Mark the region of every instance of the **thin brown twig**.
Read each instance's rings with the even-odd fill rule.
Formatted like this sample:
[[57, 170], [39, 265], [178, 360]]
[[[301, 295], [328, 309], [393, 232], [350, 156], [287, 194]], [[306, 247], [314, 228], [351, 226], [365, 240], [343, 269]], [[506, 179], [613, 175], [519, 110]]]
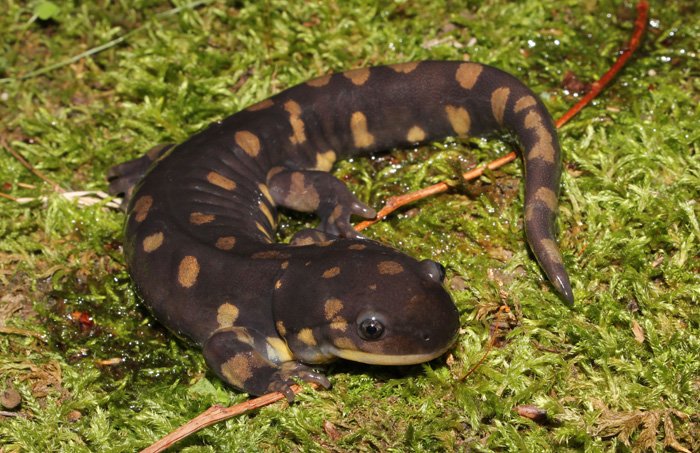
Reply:
[[29, 418], [29, 415], [25, 413], [21, 412], [20, 412], [0, 411], [0, 416], [11, 417], [18, 417]]
[[37, 332], [32, 331], [25, 329], [18, 328], [6, 326], [0, 326], [0, 333], [5, 334], [10, 334], [26, 336], [32, 336], [36, 338], [45, 343], [48, 343], [48, 340], [46, 336]]
[[15, 150], [9, 145], [3, 135], [0, 138], [0, 146], [5, 148], [21, 163], [34, 174], [42, 179], [48, 183], [53, 187], [56, 192], [61, 193], [66, 191], [56, 183], [47, 177], [37, 170], [25, 159]]
[[18, 201], [18, 199], [14, 197], [4, 193], [0, 192], [0, 196], [4, 197], [16, 202]]
[[[246, 412], [281, 400], [285, 398], [283, 394], [278, 392], [274, 392], [236, 405], [231, 407], [226, 407], [219, 405], [212, 406], [209, 409], [167, 435], [145, 449], [140, 453], [155, 453], [160, 452], [197, 431], [223, 420], [237, 416]], [[302, 391], [303, 387], [294, 384], [290, 389], [296, 394]], [[317, 384], [311, 382], [309, 385], [316, 390]]]

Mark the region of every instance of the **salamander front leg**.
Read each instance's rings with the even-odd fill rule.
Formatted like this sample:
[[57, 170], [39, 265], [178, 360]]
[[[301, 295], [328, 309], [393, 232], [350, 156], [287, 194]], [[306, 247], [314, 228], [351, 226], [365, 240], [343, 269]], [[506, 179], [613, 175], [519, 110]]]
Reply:
[[289, 387], [295, 383], [292, 378], [297, 378], [307, 382], [314, 382], [326, 388], [330, 387], [330, 381], [323, 375], [314, 371], [308, 366], [294, 360], [282, 360], [274, 345], [270, 343], [261, 335], [242, 327], [232, 327], [218, 330], [206, 341], [203, 347], [203, 352], [206, 363], [214, 373], [227, 383], [237, 388], [254, 395], [261, 395], [274, 392], [283, 393], [289, 402], [293, 402], [295, 397], [294, 392]]
[[321, 219], [318, 229], [326, 233], [347, 238], [366, 238], [354, 229], [350, 223], [350, 217], [354, 214], [367, 218], [376, 218], [376, 212], [371, 208], [357, 199], [342, 182], [328, 173], [320, 171], [304, 170], [295, 171], [279, 167], [269, 173], [267, 185], [275, 203], [297, 211], [308, 212], [316, 211]]

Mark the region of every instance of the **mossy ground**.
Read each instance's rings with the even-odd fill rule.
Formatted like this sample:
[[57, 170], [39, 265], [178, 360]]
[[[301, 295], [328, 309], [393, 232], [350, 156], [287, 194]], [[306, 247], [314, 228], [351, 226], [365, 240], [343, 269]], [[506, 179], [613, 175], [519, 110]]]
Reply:
[[[0, 180], [3, 194], [29, 201], [0, 200], [0, 390], [16, 388], [22, 396], [21, 417], [0, 417], [0, 451], [134, 451], [145, 447], [216, 402], [230, 405], [247, 399], [209, 374], [198, 351], [180, 342], [154, 322], [133, 293], [119, 248], [123, 215], [102, 202], [86, 208], [67, 200], [27, 169], [9, 151], [13, 149], [66, 191], [106, 189], [105, 170], [160, 143], [179, 141], [217, 119], [313, 76], [362, 66], [425, 59], [467, 59], [494, 65], [516, 74], [542, 96], [556, 118], [580, 98], [585, 85], [603, 74], [626, 44], [636, 12], [632, 3], [560, 0], [510, 2], [464, 1], [200, 1], [192, 8], [182, 1], [142, 0], [62, 2], [47, 21], [31, 16], [40, 2], [7, 0], [0, 21]], [[282, 402], [205, 429], [174, 447], [171, 451], [610, 451], [657, 450], [700, 451], [700, 206], [700, 61], [700, 10], [695, 0], [652, 3], [649, 29], [639, 50], [609, 88], [561, 131], [566, 167], [561, 198], [560, 241], [578, 301], [569, 309], [551, 290], [525, 244], [522, 229], [521, 165], [511, 164], [447, 194], [419, 202], [371, 228], [367, 234], [417, 257], [435, 259], [445, 264], [464, 330], [449, 356], [421, 366], [398, 369], [339, 363], [329, 368], [333, 390], [303, 393], [292, 407]], [[452, 141], [339, 164], [336, 173], [375, 208], [387, 197], [455, 177], [463, 169], [511, 151], [508, 141], [475, 140], [464, 143]], [[498, 318], [505, 336], [467, 380], [457, 381], [486, 353], [490, 327]], [[121, 37], [121, 42], [38, 76], [30, 73]], [[527, 403], [549, 411], [545, 424], [519, 416], [513, 407]], [[501, 304], [499, 284], [521, 323], [495, 312]], [[314, 219], [292, 215], [283, 221], [282, 236]], [[584, 85], [563, 81], [571, 70]]]

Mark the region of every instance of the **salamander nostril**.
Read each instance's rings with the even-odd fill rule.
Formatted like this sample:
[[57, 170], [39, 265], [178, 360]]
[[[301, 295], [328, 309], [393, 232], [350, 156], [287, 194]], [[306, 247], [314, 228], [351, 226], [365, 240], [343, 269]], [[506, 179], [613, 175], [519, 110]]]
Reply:
[[425, 335], [423, 337], [424, 341], [428, 342], [426, 341], [430, 341], [430, 335], [428, 334], [423, 334]]

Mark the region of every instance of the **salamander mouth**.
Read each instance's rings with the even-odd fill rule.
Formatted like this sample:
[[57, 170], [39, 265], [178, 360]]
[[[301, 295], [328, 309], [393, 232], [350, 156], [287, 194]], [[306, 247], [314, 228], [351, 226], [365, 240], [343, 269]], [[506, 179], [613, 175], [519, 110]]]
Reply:
[[355, 350], [338, 348], [332, 347], [330, 352], [337, 357], [352, 361], [374, 365], [389, 365], [393, 366], [402, 365], [412, 365], [427, 362], [441, 355], [448, 350], [451, 344], [443, 350], [438, 352], [415, 354], [402, 354], [396, 355], [377, 353], [373, 353]]

